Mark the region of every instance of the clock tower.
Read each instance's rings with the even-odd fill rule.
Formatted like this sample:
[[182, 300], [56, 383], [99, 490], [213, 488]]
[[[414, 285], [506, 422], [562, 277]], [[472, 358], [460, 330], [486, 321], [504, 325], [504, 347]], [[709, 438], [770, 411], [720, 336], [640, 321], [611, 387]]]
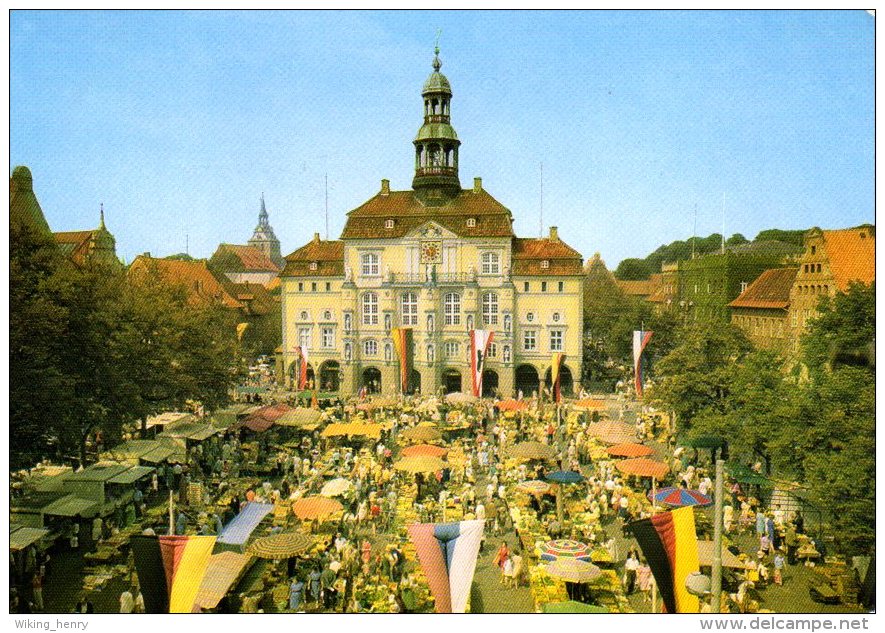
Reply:
[[429, 206], [440, 206], [445, 204], [462, 190], [458, 175], [458, 154], [460, 142], [455, 131], [450, 122], [450, 105], [452, 93], [449, 81], [440, 71], [439, 47], [436, 47], [433, 63], [433, 71], [424, 84], [422, 92], [424, 107], [424, 122], [413, 141], [415, 148], [415, 174], [412, 186], [418, 196]]

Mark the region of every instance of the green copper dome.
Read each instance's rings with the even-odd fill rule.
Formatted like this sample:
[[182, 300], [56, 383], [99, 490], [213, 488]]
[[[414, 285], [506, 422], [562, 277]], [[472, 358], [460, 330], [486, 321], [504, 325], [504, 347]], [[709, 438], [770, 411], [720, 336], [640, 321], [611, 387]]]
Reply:
[[422, 95], [437, 93], [444, 93], [450, 95], [452, 94], [450, 83], [447, 78], [443, 74], [439, 72], [441, 67], [441, 62], [438, 56], [439, 52], [438, 46], [435, 50], [435, 57], [433, 61], [434, 72], [428, 78], [425, 82], [422, 91]]
[[457, 135], [453, 127], [448, 123], [425, 123], [419, 130], [415, 138], [415, 141], [435, 139], [433, 140], [447, 140], [458, 141]]

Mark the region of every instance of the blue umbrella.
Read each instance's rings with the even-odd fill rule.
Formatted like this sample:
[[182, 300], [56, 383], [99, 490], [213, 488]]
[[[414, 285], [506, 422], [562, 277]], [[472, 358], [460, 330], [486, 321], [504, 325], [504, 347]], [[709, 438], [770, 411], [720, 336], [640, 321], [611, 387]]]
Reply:
[[584, 476], [577, 472], [571, 471], [556, 471], [549, 473], [546, 477], [547, 481], [563, 484], [572, 484], [584, 481]]

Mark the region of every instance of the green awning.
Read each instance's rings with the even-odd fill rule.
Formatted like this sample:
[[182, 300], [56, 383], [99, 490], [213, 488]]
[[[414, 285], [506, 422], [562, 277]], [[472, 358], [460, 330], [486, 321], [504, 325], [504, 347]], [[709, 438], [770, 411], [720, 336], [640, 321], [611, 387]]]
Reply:
[[147, 463], [158, 464], [171, 458], [179, 453], [180, 449], [174, 447], [163, 445], [158, 445], [153, 449], [146, 453], [140, 456], [140, 460]]
[[136, 466], [123, 473], [109, 480], [108, 483], [117, 484], [131, 484], [149, 475], [155, 471], [155, 468], [146, 466]]
[[187, 422], [168, 425], [164, 431], [158, 435], [158, 438], [171, 438], [186, 439], [196, 441], [203, 441], [220, 431], [212, 425], [200, 422], [189, 421]]
[[49, 529], [28, 527], [14, 525], [10, 525], [10, 551], [19, 551], [38, 541], [49, 533]]
[[242, 394], [262, 394], [268, 391], [267, 387], [244, 386], [236, 386], [237, 393]]
[[[336, 392], [316, 392], [317, 400], [332, 400], [340, 398], [340, 394]], [[303, 390], [294, 394], [296, 398], [303, 399], [312, 399], [315, 392], [310, 390]]]
[[69, 482], [77, 481], [94, 482], [105, 482], [127, 471], [132, 466], [115, 463], [98, 463], [90, 466], [81, 471], [72, 473], [65, 478]]
[[732, 479], [740, 483], [772, 487], [773, 483], [767, 478], [748, 467], [742, 464], [726, 464], [725, 469]]
[[47, 515], [69, 517], [81, 516], [86, 517], [95, 512], [100, 505], [96, 502], [80, 498], [73, 495], [68, 495], [49, 504], [42, 509], [43, 514]]

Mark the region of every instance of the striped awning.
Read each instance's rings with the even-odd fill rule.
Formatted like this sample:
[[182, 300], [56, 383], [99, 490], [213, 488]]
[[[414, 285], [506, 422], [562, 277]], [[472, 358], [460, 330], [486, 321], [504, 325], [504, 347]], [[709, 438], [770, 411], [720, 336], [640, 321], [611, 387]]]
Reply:
[[224, 551], [210, 557], [204, 578], [195, 598], [194, 603], [203, 609], [214, 609], [228, 592], [242, 577], [254, 560], [252, 556], [247, 554], [241, 554], [229, 551]]

